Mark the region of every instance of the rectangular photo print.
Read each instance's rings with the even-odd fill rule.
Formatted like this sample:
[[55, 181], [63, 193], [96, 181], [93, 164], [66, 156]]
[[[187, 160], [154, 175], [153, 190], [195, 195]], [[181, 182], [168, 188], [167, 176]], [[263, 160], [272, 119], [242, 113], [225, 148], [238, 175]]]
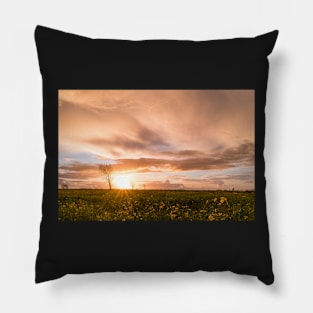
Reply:
[[255, 111], [254, 90], [59, 90], [58, 95], [58, 221], [203, 221], [207, 222], [226, 221], [253, 221], [255, 217]]

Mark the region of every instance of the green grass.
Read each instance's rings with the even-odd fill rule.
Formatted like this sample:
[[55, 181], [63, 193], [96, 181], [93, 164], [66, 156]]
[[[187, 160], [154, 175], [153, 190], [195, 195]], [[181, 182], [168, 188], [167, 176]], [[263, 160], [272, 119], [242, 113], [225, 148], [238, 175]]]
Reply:
[[191, 221], [195, 220], [208, 221], [243, 221], [254, 220], [255, 216], [254, 192], [209, 191], [179, 191], [157, 190], [74, 190], [59, 190], [58, 201], [58, 219], [61, 221], [185, 221]]

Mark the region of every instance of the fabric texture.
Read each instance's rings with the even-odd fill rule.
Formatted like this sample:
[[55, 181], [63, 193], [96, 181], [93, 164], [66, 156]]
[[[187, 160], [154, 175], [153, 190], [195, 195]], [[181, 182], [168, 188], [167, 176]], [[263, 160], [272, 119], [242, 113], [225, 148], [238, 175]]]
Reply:
[[[56, 279], [68, 274], [114, 271], [146, 271], [155, 272], [190, 271], [227, 271], [255, 276], [265, 284], [272, 284], [274, 280], [269, 242], [269, 234], [267, 221], [265, 191], [266, 183], [264, 175], [265, 164], [263, 154], [264, 149], [266, 92], [269, 67], [268, 56], [272, 51], [278, 35], [278, 30], [252, 38], [241, 38], [205, 41], [153, 40], [136, 41], [105, 39], [93, 39], [67, 33], [37, 25], [35, 32], [35, 38], [43, 84], [43, 109], [44, 137], [46, 158], [39, 249], [36, 262], [36, 283]], [[66, 200], [72, 189], [79, 189], [83, 180], [68, 180], [62, 171], [64, 179], [60, 187], [60, 144], [64, 142], [61, 127], [60, 91], [97, 91], [93, 93], [74, 93], [76, 103], [96, 103], [92, 97], [87, 102], [88, 97], [98, 96], [100, 90], [131, 91], [131, 95], [136, 96], [138, 91], [161, 91], [166, 90], [184, 94], [187, 89], [195, 97], [201, 94], [216, 95], [215, 91], [227, 91], [227, 96], [237, 91], [250, 91], [253, 96], [254, 128], [253, 151], [253, 195], [253, 218], [249, 220], [218, 220], [219, 207], [226, 210], [232, 206], [230, 199], [237, 190], [227, 190], [229, 196], [209, 199], [204, 204], [217, 202], [216, 209], [208, 215], [204, 209], [205, 220], [126, 220], [74, 220], [63, 220], [60, 216], [60, 194]], [[143, 142], [149, 147], [148, 142], [161, 137], [161, 133], [148, 131], [142, 133]], [[219, 160], [231, 168], [234, 161], [227, 159], [222, 150], [214, 155]], [[181, 148], [180, 159], [187, 160], [187, 156], [195, 149]], [[191, 196], [192, 186], [187, 184], [174, 185], [172, 189], [189, 189]], [[215, 164], [205, 167], [210, 157], [202, 157], [204, 170], [211, 170]], [[179, 164], [188, 176], [193, 168]], [[170, 154], [169, 150], [158, 146], [158, 153]], [[120, 187], [131, 188], [120, 177]], [[179, 214], [177, 209], [170, 217], [175, 219]], [[178, 164], [170, 163], [167, 167], [177, 168]], [[131, 143], [125, 142], [124, 148], [130, 149]], [[235, 150], [241, 155], [252, 152]], [[125, 165], [130, 156], [122, 158]], [[69, 133], [74, 136], [78, 134], [70, 129]], [[235, 179], [243, 179], [241, 174]], [[79, 208], [77, 197], [75, 205]], [[114, 139], [109, 144], [114, 145]], [[223, 189], [223, 185], [216, 187]]]

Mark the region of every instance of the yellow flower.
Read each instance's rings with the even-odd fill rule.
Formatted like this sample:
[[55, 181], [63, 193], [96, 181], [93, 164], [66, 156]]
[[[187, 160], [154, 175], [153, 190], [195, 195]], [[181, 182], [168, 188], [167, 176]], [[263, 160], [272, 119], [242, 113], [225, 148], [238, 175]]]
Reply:
[[208, 218], [210, 220], [208, 221], [213, 221], [214, 220], [214, 216], [210, 214]]
[[220, 199], [220, 203], [224, 203], [227, 199], [228, 198], [222, 197]]

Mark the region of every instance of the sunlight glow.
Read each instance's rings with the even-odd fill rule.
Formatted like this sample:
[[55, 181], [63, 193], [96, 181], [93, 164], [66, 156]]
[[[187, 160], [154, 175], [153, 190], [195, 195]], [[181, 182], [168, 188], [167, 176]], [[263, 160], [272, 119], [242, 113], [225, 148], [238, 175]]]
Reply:
[[130, 189], [131, 187], [131, 177], [128, 175], [116, 175], [114, 178], [114, 184], [117, 188], [122, 189]]

